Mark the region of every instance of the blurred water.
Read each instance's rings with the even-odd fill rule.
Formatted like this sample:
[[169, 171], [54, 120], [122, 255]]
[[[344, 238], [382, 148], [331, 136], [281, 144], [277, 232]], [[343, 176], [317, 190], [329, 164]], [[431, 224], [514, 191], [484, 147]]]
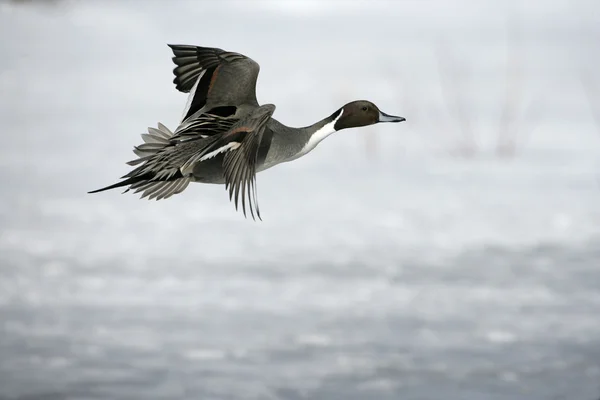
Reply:
[[[482, 3], [473, 1], [446, 2], [130, 2], [55, 2], [49, 5], [0, 3], [0, 112], [3, 140], [0, 153], [0, 399], [367, 399], [597, 399], [600, 394], [600, 221], [598, 174], [600, 142], [578, 75], [597, 64], [598, 5], [593, 2]], [[173, 89], [168, 42], [216, 46], [248, 54], [261, 63], [258, 100], [277, 104], [276, 118], [294, 127], [309, 124], [354, 98], [370, 98], [386, 112], [407, 116], [408, 123], [337, 133], [307, 157], [259, 174], [259, 198], [265, 222], [249, 222], [234, 210], [221, 186], [191, 185], [184, 194], [163, 202], [149, 202], [115, 192], [91, 196], [84, 193], [121, 177], [144, 128], [161, 121], [174, 129], [186, 98]], [[513, 15], [520, 21], [523, 77], [517, 122], [518, 152], [513, 159], [493, 156], [505, 84], [506, 22]], [[465, 141], [438, 73], [435, 49], [440, 42], [459, 72], [456, 96], [469, 112], [476, 138], [473, 158], [449, 154]]]

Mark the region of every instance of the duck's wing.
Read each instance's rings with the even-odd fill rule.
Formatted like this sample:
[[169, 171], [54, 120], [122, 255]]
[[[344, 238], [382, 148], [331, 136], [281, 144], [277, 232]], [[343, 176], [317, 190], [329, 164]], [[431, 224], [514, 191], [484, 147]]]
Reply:
[[[222, 164], [226, 190], [228, 189], [230, 200], [234, 202], [237, 211], [241, 199], [241, 208], [246, 217], [246, 202], [253, 219], [257, 218], [261, 219], [257, 200], [256, 181], [256, 171], [259, 149], [262, 144], [267, 123], [275, 111], [275, 106], [271, 104], [256, 107], [252, 112], [236, 122], [226, 132], [213, 135], [209, 137], [203, 137], [202, 146], [180, 166], [179, 170], [184, 177], [192, 174], [196, 164], [215, 157], [220, 154], [224, 154]], [[187, 134], [183, 135], [180, 131], [178, 141], [185, 144]], [[199, 135], [190, 129], [188, 140], [197, 140], [193, 137]], [[205, 129], [197, 132], [206, 133]]]
[[225, 136], [242, 138], [235, 140], [238, 144], [231, 150], [226, 153], [223, 160], [223, 168], [225, 180], [225, 186], [229, 193], [230, 200], [234, 201], [237, 210], [241, 194], [241, 205], [245, 217], [246, 215], [246, 202], [248, 202], [249, 209], [253, 219], [257, 218], [261, 219], [257, 198], [256, 179], [256, 169], [259, 149], [262, 143], [266, 126], [275, 109], [275, 105], [269, 104], [257, 108], [248, 118], [234, 126]]
[[225, 118], [218, 115], [204, 113], [204, 114], [197, 115], [183, 122], [175, 131], [171, 139], [172, 142], [176, 141], [181, 142], [191, 140], [203, 139], [209, 137], [215, 136], [226, 132], [240, 120], [238, 118], [230, 117]]
[[254, 105], [258, 106], [255, 89], [260, 67], [255, 61], [239, 53], [225, 51], [221, 49], [186, 45], [169, 45], [175, 55], [172, 59], [176, 66], [173, 71], [175, 77], [173, 81], [179, 91], [190, 94], [183, 115], [182, 122], [197, 113], [213, 112], [222, 116], [229, 116], [235, 114], [237, 106], [244, 104]]

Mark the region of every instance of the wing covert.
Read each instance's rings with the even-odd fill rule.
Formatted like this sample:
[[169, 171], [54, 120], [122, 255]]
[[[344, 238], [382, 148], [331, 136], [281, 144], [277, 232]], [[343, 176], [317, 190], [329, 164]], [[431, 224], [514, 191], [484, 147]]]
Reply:
[[190, 94], [183, 117], [183, 121], [200, 111], [205, 112], [212, 108], [222, 106], [236, 106], [244, 104], [258, 105], [255, 88], [260, 68], [258, 64], [250, 58], [238, 53], [225, 51], [221, 49], [186, 45], [169, 45], [175, 55], [172, 59], [176, 66], [173, 71], [175, 77], [173, 81], [179, 91]]

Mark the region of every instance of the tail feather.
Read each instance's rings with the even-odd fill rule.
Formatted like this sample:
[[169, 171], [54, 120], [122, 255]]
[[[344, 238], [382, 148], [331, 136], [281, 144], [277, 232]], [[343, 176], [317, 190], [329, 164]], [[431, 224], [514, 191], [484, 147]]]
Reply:
[[162, 137], [165, 139], [169, 139], [173, 136], [173, 132], [171, 131], [166, 126], [159, 122], [158, 125], [158, 129], [151, 127], [148, 128], [150, 134], [151, 134], [157, 137]]
[[145, 161], [149, 160], [151, 157], [152, 156], [140, 156], [139, 158], [126, 162], [126, 164], [131, 166], [135, 166], [144, 162]]
[[[90, 194], [96, 193], [129, 185], [135, 185], [135, 184], [145, 180], [144, 177], [132, 177], [123, 181], [98, 189], [91, 191], [87, 192]], [[130, 189], [128, 189], [124, 192], [126, 192]]]
[[181, 193], [187, 187], [191, 180], [189, 177], [180, 177], [180, 178], [163, 181], [148, 181], [142, 182], [138, 185], [133, 185], [127, 190], [134, 189], [134, 194], [137, 193], [142, 192], [141, 199], [146, 197], [150, 200], [154, 199], [159, 200], [167, 198], [175, 194]]
[[137, 193], [142, 192], [142, 198], [146, 197], [159, 200], [182, 192], [191, 181], [191, 177], [184, 177], [177, 167], [177, 160], [163, 154], [166, 149], [173, 145], [172, 141], [173, 133], [160, 122], [157, 128], [148, 127], [148, 133], [142, 134], [143, 144], [134, 147], [134, 153], [140, 157], [126, 164], [137, 167], [122, 177], [123, 181], [87, 193], [96, 193], [121, 187], [129, 186], [123, 193], [133, 190]]
[[87, 192], [90, 193], [96, 193], [125, 186], [129, 186], [123, 193], [129, 192], [130, 190], [134, 190], [134, 194], [142, 192], [141, 198], [147, 198], [150, 200], [154, 199], [159, 200], [167, 198], [175, 194], [181, 193], [184, 189], [185, 190], [191, 181], [191, 177], [183, 177], [181, 173], [163, 180], [156, 180], [156, 177], [146, 176], [140, 176], [128, 178], [120, 182], [95, 190]]
[[[141, 135], [144, 142], [145, 143], [138, 146], [135, 146], [133, 151], [138, 157], [143, 158], [156, 154], [170, 144], [170, 140], [174, 134], [169, 129], [159, 122], [158, 128], [149, 127], [148, 132]], [[128, 162], [129, 165], [134, 165], [139, 162], [139, 159]]]

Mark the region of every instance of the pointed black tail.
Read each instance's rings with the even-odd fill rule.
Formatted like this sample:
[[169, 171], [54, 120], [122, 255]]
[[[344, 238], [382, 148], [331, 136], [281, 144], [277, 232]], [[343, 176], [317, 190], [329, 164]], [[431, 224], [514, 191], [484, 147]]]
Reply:
[[122, 181], [106, 187], [88, 192], [89, 193], [95, 193], [120, 187], [129, 186], [123, 193], [128, 192], [133, 189], [135, 194], [142, 191], [142, 198], [146, 197], [150, 200], [154, 199], [159, 200], [167, 198], [175, 194], [181, 193], [188, 185], [192, 179], [191, 177], [185, 177], [178, 171], [170, 176], [163, 177], [157, 179], [155, 173], [151, 171], [138, 176], [128, 177], [124, 176]]
[[100, 192], [112, 189], [130, 185], [148, 179], [148, 176], [143, 176], [139, 177], [132, 177], [116, 183], [112, 185], [88, 192], [88, 194], [91, 194]]

